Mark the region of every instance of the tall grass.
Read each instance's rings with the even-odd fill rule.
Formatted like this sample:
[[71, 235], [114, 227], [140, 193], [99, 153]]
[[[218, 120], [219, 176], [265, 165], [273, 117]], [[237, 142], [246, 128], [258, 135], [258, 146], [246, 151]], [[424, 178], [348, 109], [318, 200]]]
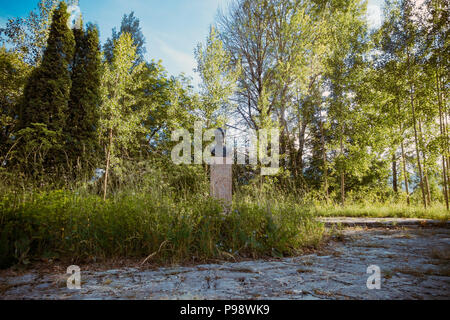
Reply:
[[403, 205], [404, 199], [359, 193], [348, 193], [348, 205], [343, 207], [333, 202], [333, 194], [327, 202], [320, 193], [301, 190], [289, 185], [287, 190], [275, 179], [256, 178], [246, 185], [238, 185], [235, 190], [232, 211], [224, 216], [222, 205], [209, 197], [209, 186], [207, 172], [203, 166], [174, 166], [166, 161], [160, 163], [147, 163], [128, 164], [120, 171], [116, 169], [112, 174], [109, 197], [105, 202], [101, 196], [101, 180], [95, 182], [89, 179], [72, 183], [42, 182], [37, 186], [26, 180], [21, 181], [12, 174], [5, 175], [0, 186], [0, 269], [17, 263], [26, 264], [40, 258], [68, 259], [74, 262], [88, 262], [111, 258], [132, 258], [154, 263], [165, 264], [188, 262], [202, 262], [212, 259], [228, 259], [272, 257], [295, 255], [307, 248], [318, 247], [325, 238], [326, 232], [323, 225], [315, 219], [320, 216], [413, 217], [449, 220], [449, 214], [442, 205], [436, 205], [426, 210], [415, 202], [410, 206]]
[[396, 218], [418, 218], [442, 220], [450, 220], [450, 213], [442, 202], [435, 200], [433, 204], [425, 209], [422, 205], [419, 194], [414, 194], [410, 200], [411, 204], [407, 206], [405, 194], [391, 194], [380, 196], [380, 192], [374, 191], [347, 192], [346, 203], [343, 207], [340, 203], [340, 194], [332, 192], [327, 200], [321, 192], [297, 190], [295, 189], [284, 190], [283, 188], [272, 183], [265, 183], [261, 184], [255, 183], [241, 188], [236, 196], [240, 199], [244, 199], [248, 202], [252, 202], [265, 203], [268, 207], [272, 203], [289, 203], [294, 204], [311, 213], [313, 217], [366, 217], [383, 218], [387, 217]]
[[188, 199], [176, 199], [172, 194], [123, 192], [104, 202], [99, 196], [82, 194], [60, 190], [48, 192], [32, 193], [26, 196], [14, 194], [4, 195], [0, 202], [0, 267], [7, 267], [16, 263], [29, 263], [35, 258], [47, 257], [69, 259], [74, 262], [98, 260], [114, 257], [143, 258], [150, 257], [148, 261], [159, 263], [174, 263], [190, 261], [204, 261], [215, 258], [220, 259], [226, 258], [280, 256], [291, 255], [306, 247], [313, 247], [320, 244], [324, 231], [323, 226], [313, 220], [309, 212], [297, 206], [290, 204], [275, 206], [269, 210], [264, 206], [257, 203], [243, 202], [234, 203], [231, 214], [223, 215], [221, 204], [207, 197], [191, 195]]
[[370, 205], [366, 204], [352, 204], [344, 206], [323, 203], [321, 205], [314, 207], [313, 212], [315, 216], [322, 217], [367, 217], [384, 218], [388, 217], [397, 218], [417, 218], [443, 220], [447, 220], [450, 219], [450, 212], [446, 210], [445, 206], [441, 204], [436, 204], [426, 209], [420, 206], [410, 206], [400, 203], [375, 203]]

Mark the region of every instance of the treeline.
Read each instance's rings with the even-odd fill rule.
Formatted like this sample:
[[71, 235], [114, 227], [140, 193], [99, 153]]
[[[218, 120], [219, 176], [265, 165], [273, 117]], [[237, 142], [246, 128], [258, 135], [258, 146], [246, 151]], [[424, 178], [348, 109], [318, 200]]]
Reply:
[[279, 127], [282, 133], [281, 150], [285, 158], [283, 166], [288, 171], [288, 179], [295, 179], [297, 187], [321, 191], [323, 198], [337, 200], [345, 205], [347, 193], [358, 192], [365, 198], [369, 189], [373, 196], [390, 194], [409, 203], [411, 197], [427, 206], [435, 202], [448, 202], [449, 137], [448, 133], [449, 113], [447, 100], [449, 67], [448, 54], [448, 1], [424, 1], [421, 5], [406, 0], [385, 2], [383, 25], [376, 30], [367, 26], [365, 1], [235, 1], [228, 12], [221, 15], [218, 21], [219, 34], [226, 50], [241, 70], [235, 101], [237, 113], [245, 124], [255, 129], [268, 126]]
[[4, 174], [22, 175], [43, 184], [53, 181], [67, 182], [91, 178], [96, 169], [103, 168], [102, 193], [105, 198], [111, 180], [126, 174], [129, 163], [145, 162], [157, 158], [170, 162], [171, 132], [177, 128], [191, 129], [196, 120], [204, 120], [205, 129], [229, 124], [244, 129], [279, 128], [281, 133], [281, 174], [261, 180], [297, 194], [313, 192], [317, 198], [343, 204], [356, 197], [392, 198], [409, 203], [422, 202], [425, 207], [438, 202], [448, 204], [450, 153], [448, 129], [449, 119], [448, 0], [426, 0], [419, 6], [410, 0], [386, 1], [382, 26], [377, 29], [369, 28], [367, 21], [367, 2], [358, 0], [339, 1], [291, 0], [233, 0], [228, 9], [220, 13], [204, 44], [199, 44], [195, 51], [201, 81], [198, 93], [186, 76], [169, 77], [160, 62], [145, 61], [145, 41], [137, 19], [133, 14], [125, 15], [121, 25], [101, 49], [97, 27], [78, 20], [70, 29], [66, 3], [54, 0], [40, 2], [39, 10], [26, 19], [10, 20], [0, 32], [0, 38], [7, 45], [0, 50], [1, 103], [1, 169]]
[[118, 180], [127, 161], [144, 161], [154, 154], [161, 154], [162, 150], [169, 150], [170, 132], [180, 126], [187, 126], [195, 119], [189, 113], [195, 104], [191, 102], [189, 81], [184, 77], [168, 77], [160, 62], [144, 61], [145, 39], [140, 28], [139, 21], [133, 13], [124, 16], [120, 31], [113, 30], [113, 35], [101, 49], [98, 27], [89, 23], [85, 28], [81, 16], [76, 17], [76, 21], [69, 21], [71, 17], [66, 2], [55, 1], [40, 1], [37, 12], [32, 12], [27, 19], [11, 19], [1, 31], [2, 41], [8, 45], [1, 47], [0, 55], [2, 92], [1, 144], [2, 172], [14, 182], [20, 174], [26, 182], [43, 186], [64, 187], [78, 181], [89, 181], [102, 167], [103, 192], [105, 199], [112, 167]]

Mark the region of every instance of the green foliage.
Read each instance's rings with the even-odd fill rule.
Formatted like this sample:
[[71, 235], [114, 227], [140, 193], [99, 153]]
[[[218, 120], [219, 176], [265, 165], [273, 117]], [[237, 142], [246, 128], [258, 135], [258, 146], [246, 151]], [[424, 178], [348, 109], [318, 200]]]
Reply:
[[73, 29], [76, 43], [74, 58], [72, 64], [72, 83], [68, 108], [68, 115], [66, 123], [65, 131], [67, 138], [66, 148], [69, 152], [69, 159], [73, 165], [82, 166], [81, 161], [83, 161], [83, 167], [86, 167], [86, 163], [91, 162], [91, 167], [95, 162], [99, 149], [97, 132], [99, 121], [99, 107], [101, 99], [100, 91], [101, 69], [102, 69], [98, 30], [95, 26], [89, 25], [87, 30], [79, 29]]
[[60, 176], [58, 173], [64, 172], [64, 168], [53, 163], [51, 168], [49, 164], [49, 159], [52, 158], [52, 155], [59, 154], [64, 152], [61, 142], [62, 139], [60, 131], [49, 130], [46, 124], [40, 123], [33, 123], [28, 127], [17, 132], [18, 141], [20, 141], [20, 148], [14, 153], [14, 158], [19, 160], [19, 165], [25, 174], [34, 178], [38, 181], [42, 179], [53, 179]]
[[[389, 203], [363, 204], [353, 203], [344, 207], [340, 206], [325, 205], [316, 207], [314, 211], [315, 215], [323, 217], [360, 217], [383, 218], [413, 218], [430, 219], [447, 221], [450, 217], [443, 205], [437, 204], [426, 210], [419, 205], [415, 206], [410, 206], [400, 203]], [[418, 198], [420, 204], [420, 197], [419, 199]]]
[[269, 214], [265, 207], [251, 203], [236, 203], [232, 214], [225, 216], [221, 215], [222, 206], [211, 198], [194, 196], [187, 199], [175, 201], [167, 192], [153, 188], [153, 192], [129, 194], [125, 192], [103, 203], [97, 196], [87, 195], [79, 195], [60, 190], [19, 195], [13, 193], [4, 195], [0, 202], [0, 266], [4, 268], [14, 263], [27, 263], [33, 259], [50, 256], [54, 258], [69, 259], [73, 262], [100, 260], [115, 257], [126, 257], [143, 259], [150, 256], [149, 262], [169, 262], [173, 263], [191, 261], [194, 256], [196, 262], [217, 258], [226, 259], [244, 257], [258, 257], [291, 255], [306, 247], [312, 247], [320, 245], [324, 231], [323, 227], [311, 220], [309, 214], [297, 206], [285, 205], [274, 208]]
[[231, 111], [230, 100], [237, 88], [236, 84], [240, 71], [231, 65], [231, 56], [223, 49], [223, 44], [218, 37], [217, 31], [212, 26], [205, 46], [198, 44], [195, 54], [197, 59], [198, 65], [196, 70], [201, 75], [202, 81], [200, 85], [202, 90], [201, 95], [201, 105], [197, 107], [201, 110], [200, 118], [206, 122], [206, 127], [211, 128], [223, 125], [223, 122], [227, 120], [226, 115]]
[[[425, 0], [419, 10], [412, 0], [387, 1], [383, 25], [369, 34], [365, 1], [253, 0], [236, 0], [211, 29], [205, 43], [198, 45], [195, 51], [201, 82], [197, 93], [187, 75], [169, 76], [160, 61], [144, 61], [145, 41], [139, 22], [133, 13], [124, 16], [119, 32], [115, 30], [101, 52], [97, 28], [90, 25], [85, 29], [69, 30], [67, 4], [54, 0], [40, 0], [38, 10], [25, 19], [10, 20], [0, 32], [0, 41], [7, 45], [0, 50], [0, 262], [2, 267], [17, 263], [27, 264], [35, 257], [57, 257], [91, 261], [99, 258], [130, 257], [165, 263], [224, 258], [280, 256], [296, 254], [301, 248], [318, 246], [325, 236], [323, 226], [314, 220], [316, 215], [421, 217], [449, 219], [441, 203], [448, 202], [450, 155], [448, 92], [448, 1]], [[174, 142], [170, 141], [172, 130], [183, 128], [192, 131], [196, 120], [206, 121], [206, 128], [221, 126], [232, 121], [248, 129], [280, 128], [281, 169], [278, 175], [270, 177], [257, 176], [259, 170], [250, 166], [234, 167], [234, 204], [230, 215], [221, 215], [221, 205], [209, 198], [208, 166], [175, 166], [169, 158]], [[105, 167], [105, 175], [92, 177], [92, 170]], [[428, 209], [418, 209], [421, 201]]]
[[167, 73], [160, 61], [157, 63], [153, 61], [150, 63], [146, 63], [138, 74], [136, 74], [137, 80], [140, 84], [133, 92], [136, 102], [133, 108], [142, 115], [141, 122], [143, 128], [142, 132], [138, 133], [136, 141], [140, 144], [137, 154], [138, 152], [140, 158], [150, 158], [156, 153], [169, 151], [172, 145], [171, 138], [171, 132], [176, 129], [181, 128], [189, 128], [193, 127], [194, 119], [193, 110], [197, 105], [197, 96], [192, 92], [190, 80], [182, 75], [178, 77], [168, 77]]
[[[41, 62], [47, 44], [47, 40], [49, 36], [53, 12], [58, 6], [61, 0], [39, 0], [37, 10], [31, 11], [27, 18], [15, 18], [9, 19], [4, 28], [0, 28], [0, 44], [4, 44], [12, 48], [13, 52], [20, 56], [25, 63], [34, 66], [38, 66]], [[71, 6], [76, 0], [69, 0], [65, 2]]]
[[139, 19], [134, 16], [134, 12], [127, 15], [125, 14], [122, 19], [120, 30], [118, 33], [115, 27], [112, 31], [112, 37], [107, 39], [107, 40], [103, 47], [106, 60], [110, 62], [112, 61], [114, 53], [113, 54], [115, 43], [124, 33], [129, 33], [133, 39], [133, 44], [136, 48], [136, 57], [135, 63], [138, 64], [144, 61], [144, 54], [146, 53], [145, 42], [145, 38], [142, 32]]
[[[62, 133], [65, 127], [68, 111], [68, 103], [70, 94], [71, 82], [70, 66], [72, 62], [74, 47], [74, 37], [72, 31], [68, 28], [67, 23], [69, 16], [66, 5], [63, 1], [54, 12], [48, 40], [48, 45], [45, 51], [41, 65], [33, 71], [25, 87], [23, 99], [20, 112], [20, 129], [28, 128], [35, 124], [43, 124], [51, 131]], [[66, 160], [63, 154], [53, 153], [48, 153], [44, 163], [50, 167], [61, 164]], [[55, 143], [63, 147], [65, 142], [62, 134], [58, 134], [59, 139]]]
[[[111, 64], [105, 62], [102, 80], [102, 103], [100, 109], [101, 114], [100, 129], [100, 135], [105, 138], [107, 144], [109, 144], [113, 155], [121, 149], [125, 149], [131, 144], [137, 142], [133, 139], [136, 132], [143, 129], [139, 124], [143, 116], [142, 111], [138, 112], [134, 112], [133, 107], [136, 104], [135, 97], [132, 93], [140, 84], [137, 80], [136, 75], [140, 72], [144, 65], [142, 63], [138, 68], [133, 68], [134, 60], [136, 57], [136, 48], [133, 44], [133, 40], [130, 34], [124, 33], [115, 43], [113, 58]], [[110, 130], [113, 134], [114, 138], [114, 143], [110, 144], [109, 139], [109, 134]]]
[[28, 75], [30, 71], [28, 67], [20, 58], [16, 53], [7, 50], [3, 46], [0, 49], [0, 158], [3, 166], [5, 166], [11, 158], [11, 152], [14, 147], [13, 135], [18, 126], [18, 106], [23, 93], [23, 89]]
[[139, 141], [135, 138], [139, 133], [143, 133], [145, 129], [141, 124], [141, 120], [144, 116], [145, 109], [137, 109], [133, 108], [136, 103], [136, 97], [132, 94], [141, 84], [138, 80], [137, 76], [141, 71], [144, 66], [143, 62], [134, 68], [137, 54], [131, 34], [125, 33], [118, 39], [114, 43], [113, 57], [111, 63], [105, 61], [101, 88], [102, 102], [100, 109], [100, 124], [98, 132], [106, 151], [105, 158], [105, 169], [104, 198], [106, 198], [109, 172], [111, 167], [120, 166], [120, 155], [126, 154], [128, 150], [136, 148]]

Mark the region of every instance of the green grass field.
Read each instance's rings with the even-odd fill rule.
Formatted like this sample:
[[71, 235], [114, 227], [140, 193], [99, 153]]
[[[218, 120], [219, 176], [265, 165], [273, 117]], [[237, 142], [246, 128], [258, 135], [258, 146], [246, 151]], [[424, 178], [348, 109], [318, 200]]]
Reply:
[[425, 209], [419, 206], [409, 206], [402, 204], [379, 204], [375, 205], [348, 205], [344, 207], [337, 205], [327, 205], [314, 207], [313, 211], [315, 216], [324, 217], [362, 217], [385, 218], [389, 217], [394, 218], [420, 218], [425, 219], [446, 220], [450, 219], [450, 212], [446, 210], [444, 205], [437, 204], [429, 208]]

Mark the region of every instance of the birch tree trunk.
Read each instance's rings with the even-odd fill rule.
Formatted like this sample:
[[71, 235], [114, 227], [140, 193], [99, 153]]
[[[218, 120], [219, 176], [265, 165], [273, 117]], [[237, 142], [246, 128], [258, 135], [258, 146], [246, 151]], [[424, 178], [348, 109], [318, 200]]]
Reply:
[[320, 120], [321, 139], [322, 149], [323, 165], [324, 185], [324, 191], [326, 198], [327, 203], [329, 199], [328, 182], [328, 173], [327, 160], [326, 153], [325, 140], [323, 126], [323, 122], [321, 121]]
[[109, 133], [109, 143], [106, 158], [106, 166], [104, 184], [104, 194], [103, 199], [106, 200], [107, 192], [107, 187], [109, 172], [110, 165], [111, 151], [113, 139], [113, 132], [112, 128], [110, 128]]
[[[341, 203], [343, 207], [345, 204], [345, 173], [343, 168], [341, 168]], [[343, 157], [344, 152], [343, 141], [343, 134], [344, 130], [342, 127], [342, 134], [340, 138], [340, 152]]]
[[415, 146], [417, 159], [418, 167], [419, 172], [420, 186], [422, 193], [423, 202], [424, 208], [427, 208], [427, 202], [425, 192], [423, 179], [422, 168], [420, 157], [419, 146], [418, 138], [417, 125], [415, 110], [414, 101], [413, 86], [411, 83], [410, 88], [410, 96], [412, 113], [413, 121], [414, 132], [415, 142]]
[[427, 198], [428, 205], [431, 205], [431, 196], [429, 184], [428, 173], [428, 169], [427, 165], [424, 138], [423, 140], [422, 123], [419, 117], [418, 121], [419, 125], [419, 134], [420, 144], [422, 151], [423, 165], [424, 185]]
[[398, 193], [398, 188], [397, 171], [397, 160], [394, 153], [392, 161], [393, 186], [393, 191], [396, 193]]
[[[438, 100], [439, 112], [440, 132], [443, 137], [447, 137], [445, 135], [445, 127], [443, 115], [442, 104], [442, 99], [440, 85], [440, 79], [439, 74], [440, 73], [436, 72], [436, 85]], [[447, 166], [445, 156], [443, 152], [442, 157], [442, 166], [443, 188], [443, 192], [447, 210], [449, 210], [449, 200], [447, 174], [448, 167]], [[445, 148], [445, 143], [443, 147]]]
[[404, 148], [404, 143], [402, 140], [401, 144], [402, 156], [402, 160], [404, 179], [405, 186], [406, 192], [407, 200], [407, 204], [409, 207], [410, 203], [409, 187], [408, 180], [408, 176], [406, 164], [406, 158]]

